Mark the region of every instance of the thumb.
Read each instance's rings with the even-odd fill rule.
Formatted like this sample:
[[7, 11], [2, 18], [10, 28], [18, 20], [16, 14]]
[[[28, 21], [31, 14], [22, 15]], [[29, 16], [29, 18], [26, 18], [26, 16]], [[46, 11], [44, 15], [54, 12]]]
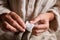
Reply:
[[35, 18], [29, 22], [34, 24], [37, 23], [40, 19], [40, 17], [37, 17]]

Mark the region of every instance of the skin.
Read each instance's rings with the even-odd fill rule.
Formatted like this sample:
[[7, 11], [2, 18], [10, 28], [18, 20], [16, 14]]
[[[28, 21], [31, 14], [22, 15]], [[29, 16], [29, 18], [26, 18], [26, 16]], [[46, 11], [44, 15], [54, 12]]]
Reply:
[[12, 32], [19, 32], [17, 31], [25, 32], [25, 28], [26, 28], [25, 24], [21, 18], [21, 17], [16, 14], [15, 12], [12, 12], [8, 14], [6, 13], [7, 14], [3, 14], [0, 16], [2, 19], [2, 27], [7, 29], [8, 30]]
[[48, 30], [49, 28], [49, 21], [53, 20], [54, 19], [54, 15], [53, 12], [48, 12], [50, 13], [42, 14], [41, 14], [29, 22], [36, 24], [34, 23], [40, 22], [38, 23], [40, 24], [36, 25], [35, 26], [32, 31], [32, 34], [37, 36], [38, 35]]
[[[12, 32], [18, 32], [16, 31], [25, 32], [26, 27], [25, 24], [19, 15], [18, 15], [14, 12], [10, 12], [12, 13], [2, 15], [0, 16], [2, 19], [2, 26], [0, 27], [6, 28], [8, 30]], [[49, 29], [49, 21], [53, 20], [54, 19], [54, 15], [53, 12], [48, 12], [50, 13], [42, 14], [41, 14], [32, 20], [30, 22], [34, 24], [36, 24], [38, 22], [40, 23], [37, 25], [35, 25], [35, 26], [32, 31], [33, 36], [34, 35], [37, 35], [44, 32]]]

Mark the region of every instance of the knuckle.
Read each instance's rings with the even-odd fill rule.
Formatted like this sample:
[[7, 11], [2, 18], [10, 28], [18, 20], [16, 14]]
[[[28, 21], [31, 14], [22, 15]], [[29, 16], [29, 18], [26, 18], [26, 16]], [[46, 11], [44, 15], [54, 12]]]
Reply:
[[15, 20], [12, 18], [10, 18], [11, 23], [15, 23]]
[[16, 13], [14, 12], [10, 12], [10, 15], [14, 15]]
[[3, 16], [6, 18], [8, 18], [8, 15]]
[[44, 26], [47, 28], [49, 28], [49, 25], [47, 24]]
[[15, 22], [13, 21], [9, 21], [13, 24]]
[[46, 25], [46, 28], [49, 28], [49, 25]]
[[10, 26], [5, 22], [3, 22], [3, 26], [7, 28]]
[[11, 14], [17, 14], [15, 12], [11, 12]]
[[14, 21], [13, 23], [12, 21], [12, 25], [15, 25]]
[[12, 25], [16, 25], [16, 21], [12, 21]]
[[38, 34], [38, 31], [35, 31], [36, 34]]
[[16, 13], [14, 12], [12, 12], [11, 15], [16, 15]]
[[19, 19], [20, 18], [18, 15], [15, 17]]
[[5, 23], [5, 27], [8, 28], [8, 24]]
[[8, 18], [10, 17], [10, 15], [6, 15], [3, 17]]
[[13, 16], [14, 15], [18, 20], [20, 18], [19, 15], [18, 16], [15, 12], [11, 12], [10, 15]]
[[19, 20], [21, 20], [21, 18], [17, 15], [16, 14], [16, 19]]
[[10, 16], [9, 15], [5, 15], [4, 17], [5, 19], [9, 19]]

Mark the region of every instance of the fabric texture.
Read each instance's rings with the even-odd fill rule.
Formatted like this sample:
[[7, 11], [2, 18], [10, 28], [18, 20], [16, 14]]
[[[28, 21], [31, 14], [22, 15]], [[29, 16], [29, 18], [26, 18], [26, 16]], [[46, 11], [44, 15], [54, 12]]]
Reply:
[[[55, 16], [54, 21], [53, 19], [50, 23], [50, 29], [51, 33], [48, 31], [37, 36], [32, 35], [31, 33], [27, 31], [23, 33], [19, 32], [21, 33], [15, 33], [17, 34], [10, 32], [3, 32], [1, 29], [2, 34], [0, 35], [0, 39], [2, 40], [6, 40], [4, 39], [8, 40], [55, 40], [56, 38], [55, 32], [57, 31], [60, 25], [60, 20], [59, 22], [60, 16], [59, 12], [60, 14], [59, 9], [59, 7], [55, 5], [57, 5], [57, 0], [0, 0], [0, 5], [1, 3], [0, 8], [1, 8], [0, 11], [0, 15], [3, 13], [10, 13], [8, 12], [13, 11], [17, 13], [24, 21], [28, 21], [42, 13], [48, 13], [46, 12], [50, 11], [54, 12]], [[46, 39], [48, 36], [49, 38], [50, 39]], [[46, 33], [48, 33], [47, 35], [46, 37]], [[49, 35], [50, 35], [51, 36], [49, 36]], [[8, 37], [7, 38], [7, 36], [8, 36]], [[42, 38], [43, 38], [44, 39], [42, 39]], [[53, 38], [54, 39], [52, 39], [52, 38]]]

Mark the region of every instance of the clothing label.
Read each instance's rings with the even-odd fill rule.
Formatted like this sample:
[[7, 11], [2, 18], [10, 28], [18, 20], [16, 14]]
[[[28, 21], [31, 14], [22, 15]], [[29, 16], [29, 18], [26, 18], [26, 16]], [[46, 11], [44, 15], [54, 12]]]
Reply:
[[28, 21], [26, 23], [26, 29], [30, 32], [32, 32], [32, 30], [34, 26], [34, 24], [33, 24]]

